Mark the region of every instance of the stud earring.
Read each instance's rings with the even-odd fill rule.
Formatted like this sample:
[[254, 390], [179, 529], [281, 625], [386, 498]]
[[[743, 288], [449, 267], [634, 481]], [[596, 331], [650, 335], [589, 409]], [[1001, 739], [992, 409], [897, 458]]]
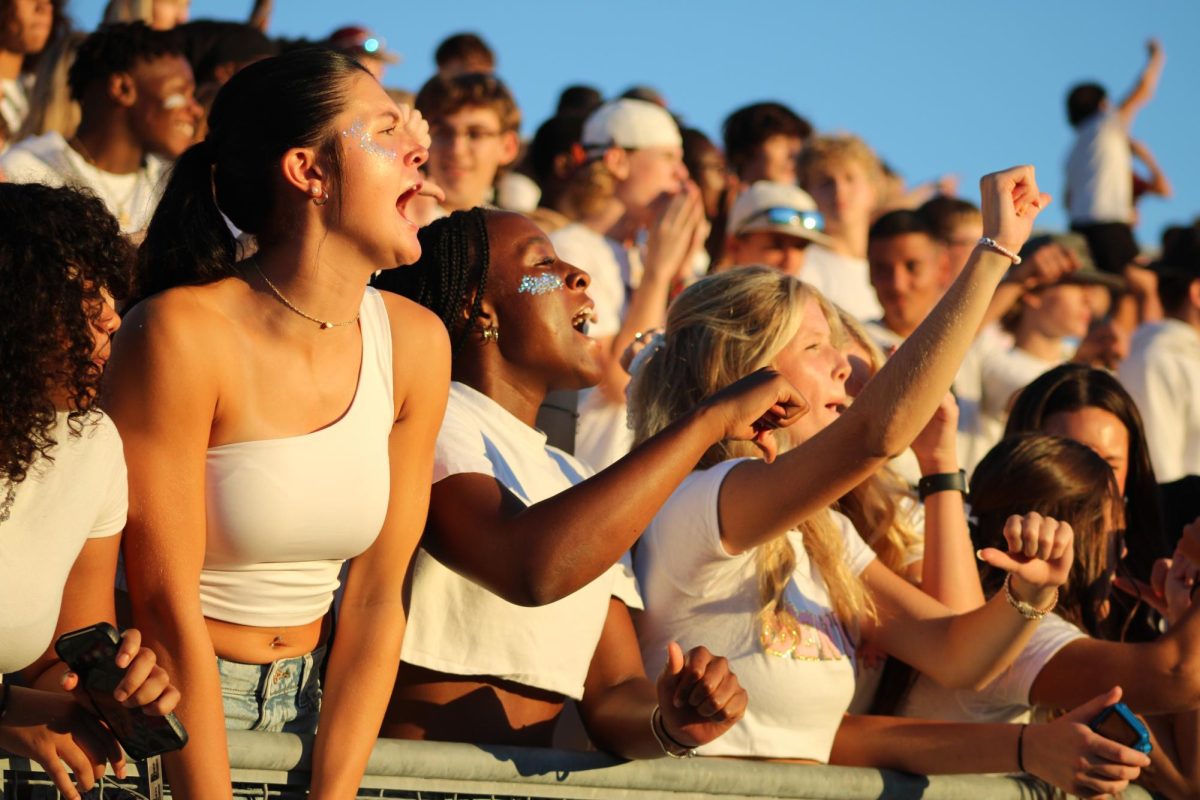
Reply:
[[482, 329], [481, 333], [484, 342], [498, 342], [499, 336], [499, 330], [497, 326], [493, 325], [490, 325]]
[[325, 205], [329, 199], [329, 195], [322, 187], [314, 185], [310, 187], [309, 192], [312, 197], [314, 205], [319, 206]]

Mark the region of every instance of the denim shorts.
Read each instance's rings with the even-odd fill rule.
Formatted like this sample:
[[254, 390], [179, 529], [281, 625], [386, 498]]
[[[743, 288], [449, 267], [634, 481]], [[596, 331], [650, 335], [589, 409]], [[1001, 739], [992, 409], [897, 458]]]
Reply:
[[319, 673], [326, 652], [323, 646], [304, 656], [283, 659], [263, 665], [241, 663], [217, 658], [227, 729], [299, 733], [316, 732], [322, 696]]

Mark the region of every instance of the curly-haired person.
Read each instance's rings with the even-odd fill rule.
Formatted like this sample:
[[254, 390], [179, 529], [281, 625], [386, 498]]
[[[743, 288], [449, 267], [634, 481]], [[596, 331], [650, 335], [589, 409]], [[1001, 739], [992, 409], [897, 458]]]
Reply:
[[[78, 797], [66, 770], [72, 770], [81, 792], [89, 790], [110, 759], [120, 775], [125, 763], [112, 736], [64, 691], [78, 682], [57, 660], [51, 645], [59, 634], [114, 617], [113, 581], [128, 499], [122, 444], [113, 422], [96, 407], [97, 391], [113, 334], [121, 324], [113, 300], [127, 291], [130, 251], [115, 221], [97, 198], [69, 189], [0, 183], [0, 218], [6, 220], [0, 250], [0, 677], [21, 671], [19, 686], [0, 681], [0, 749], [38, 760], [66, 797]], [[126, 631], [116, 662], [130, 669], [114, 695], [128, 707], [141, 706], [152, 715], [170, 712], [180, 697], [150, 650], [141, 648], [138, 632]]]

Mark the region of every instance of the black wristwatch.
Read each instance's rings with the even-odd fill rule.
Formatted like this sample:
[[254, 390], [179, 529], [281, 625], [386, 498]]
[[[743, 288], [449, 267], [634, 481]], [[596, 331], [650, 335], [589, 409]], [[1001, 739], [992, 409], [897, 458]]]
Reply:
[[956, 491], [967, 494], [967, 485], [965, 471], [961, 469], [953, 473], [943, 473], [927, 475], [920, 478], [917, 487], [920, 500], [924, 501], [929, 495], [946, 491]]

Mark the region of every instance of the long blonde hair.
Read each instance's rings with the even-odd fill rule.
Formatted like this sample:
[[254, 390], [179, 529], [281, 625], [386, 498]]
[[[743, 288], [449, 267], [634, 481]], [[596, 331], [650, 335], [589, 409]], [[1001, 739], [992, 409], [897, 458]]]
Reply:
[[[900, 504], [905, 499], [915, 504], [917, 500], [904, 480], [888, 466], [884, 466], [843, 496], [835, 506], [852, 521], [860, 535], [876, 554], [882, 564], [903, 577], [906, 573], [910, 554], [923, 537], [912, 525], [910, 514]], [[884, 364], [886, 357], [860, 322], [840, 307], [838, 313], [846, 340], [859, 346], [867, 356], [869, 373], [873, 377]]]
[[[809, 298], [818, 302], [837, 340], [842, 334], [835, 308], [813, 288], [781, 272], [765, 267], [748, 267], [706, 277], [683, 291], [670, 306], [662, 348], [643, 361], [630, 386], [629, 410], [637, 442], [644, 441], [695, 407], [700, 401], [773, 360], [798, 331]], [[874, 612], [864, 584], [847, 566], [840, 531], [829, 512], [823, 510], [798, 525], [806, 551], [825, 581], [835, 614], [843, 623], [853, 626]], [[787, 536], [779, 536], [757, 549], [757, 573], [762, 617], [766, 620], [783, 609], [783, 595], [795, 567], [795, 553]], [[711, 447], [697, 465], [706, 469], [731, 458], [759, 455], [752, 443], [726, 440]]]

